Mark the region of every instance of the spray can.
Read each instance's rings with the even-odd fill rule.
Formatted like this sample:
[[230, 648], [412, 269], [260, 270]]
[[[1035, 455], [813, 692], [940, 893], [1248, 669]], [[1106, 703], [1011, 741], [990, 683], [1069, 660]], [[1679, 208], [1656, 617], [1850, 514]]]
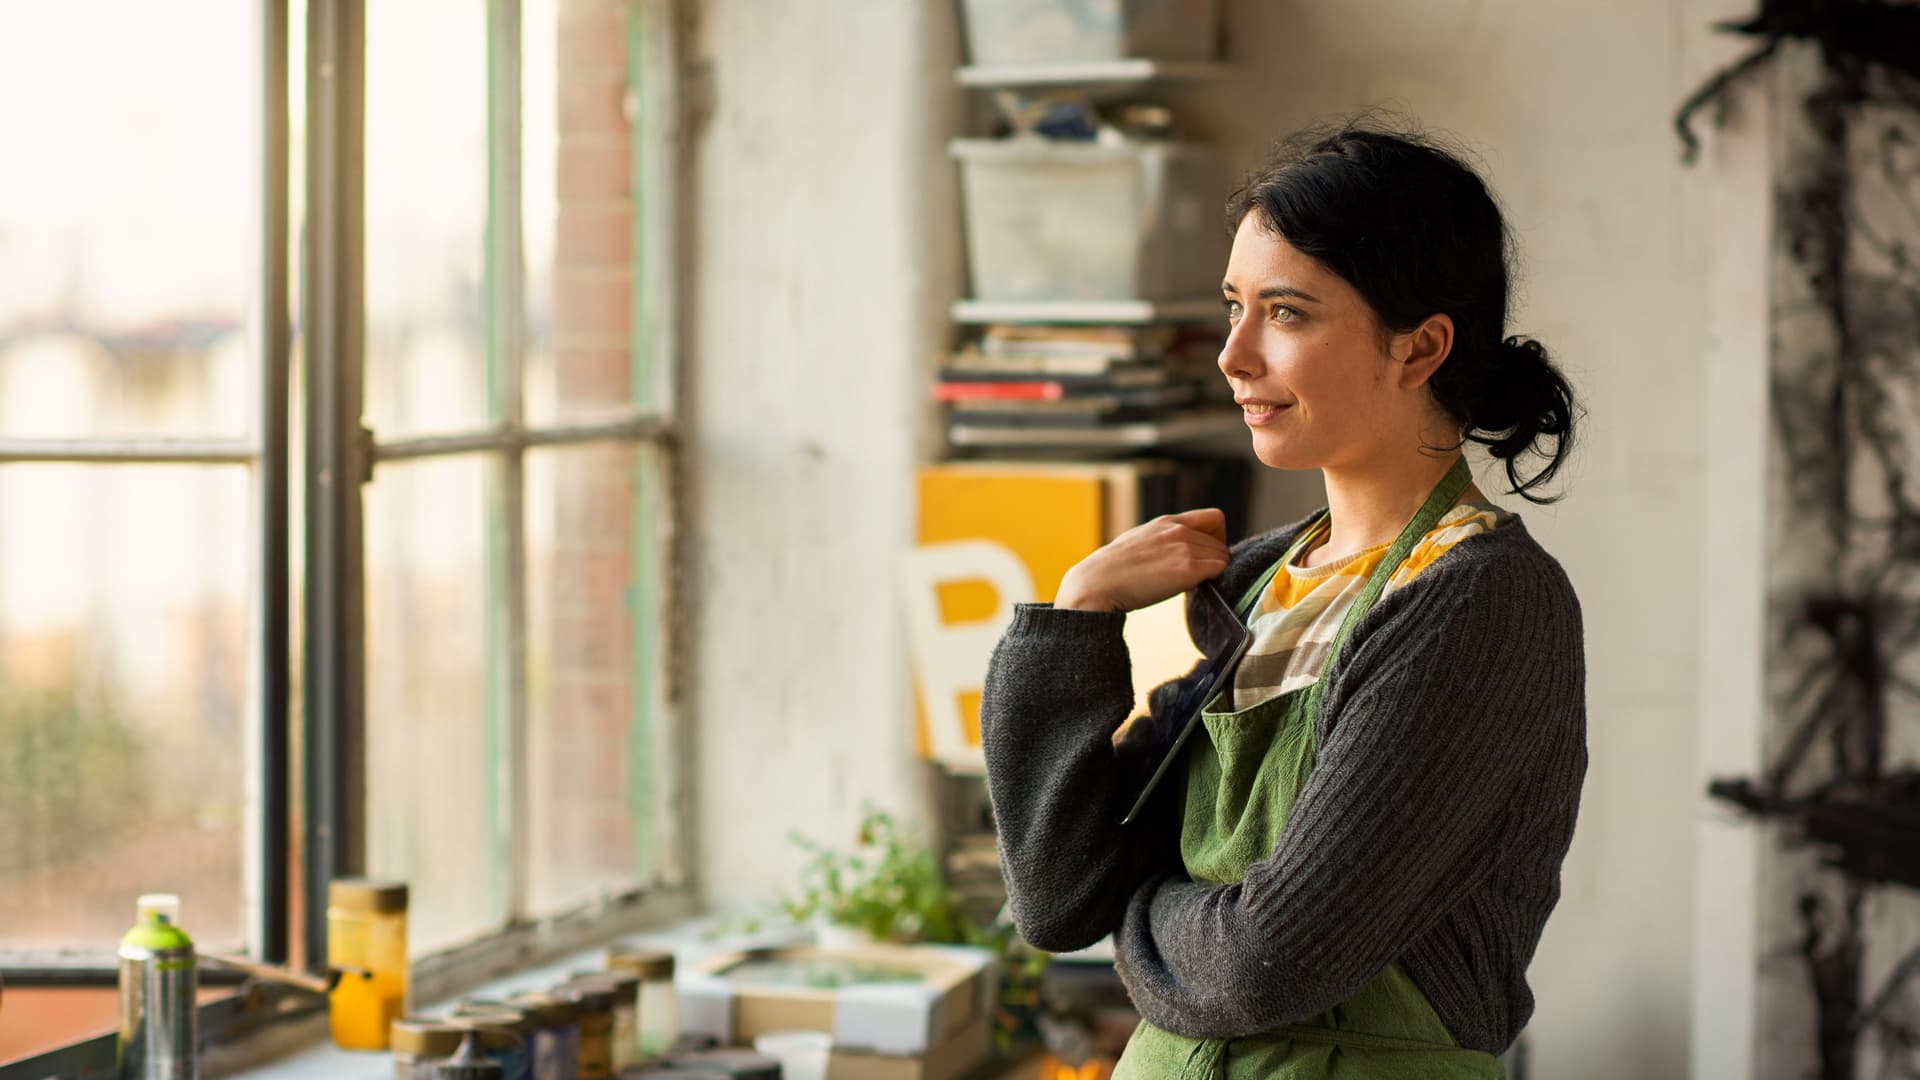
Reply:
[[150, 894], [139, 897], [137, 923], [124, 935], [119, 950], [120, 1014], [117, 1045], [122, 1080], [198, 1080], [196, 1004], [197, 964], [193, 941], [178, 925], [179, 899], [171, 894]]

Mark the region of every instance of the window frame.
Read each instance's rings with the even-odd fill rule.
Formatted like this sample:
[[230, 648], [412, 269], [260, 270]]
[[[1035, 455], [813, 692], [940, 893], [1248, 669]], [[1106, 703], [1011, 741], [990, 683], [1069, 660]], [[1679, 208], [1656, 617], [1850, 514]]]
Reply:
[[[488, 499], [489, 528], [507, 541], [505, 655], [489, 677], [506, 679], [509, 739], [508, 922], [478, 942], [415, 960], [413, 992], [424, 1001], [627, 932], [663, 925], [694, 912], [687, 719], [684, 560], [685, 456], [680, 424], [683, 357], [679, 344], [681, 137], [679, 0], [627, 0], [627, 113], [633, 125], [634, 349], [637, 403], [586, 422], [525, 422], [520, 156], [520, 0], [488, 0], [488, 349], [499, 357], [491, 423], [382, 441], [364, 422], [365, 306], [365, 0], [307, 0], [305, 213], [301, 274], [302, 415], [292, 416], [290, 30], [290, 0], [255, 0], [259, 85], [258, 277], [254, 284], [258, 430], [251, 438], [0, 438], [0, 463], [249, 465], [255, 472], [259, 563], [258, 810], [249, 827], [247, 950], [256, 960], [320, 970], [326, 954], [326, 881], [363, 872], [366, 851], [364, 489], [382, 464], [456, 455], [491, 456], [505, 464], [501, 500]], [[526, 912], [527, 781], [525, 458], [528, 450], [611, 441], [639, 448], [637, 469], [653, 460], [657, 517], [634, 540], [653, 544], [637, 620], [658, 612], [655, 625], [635, 628], [649, 655], [638, 673], [652, 752], [647, 827], [657, 843], [652, 880], [540, 918]], [[291, 442], [294, 421], [304, 425], [304, 567], [300, 866], [292, 865], [292, 719]], [[102, 986], [115, 981], [111, 955], [92, 950], [13, 951], [0, 958], [12, 986]], [[241, 993], [202, 1005], [203, 1029], [213, 1044], [313, 1012], [278, 989], [250, 983]], [[111, 1034], [0, 1066], [0, 1080], [55, 1066], [85, 1074], [111, 1066]], [[295, 954], [292, 894], [297, 869], [303, 918]], [[238, 981], [211, 969], [208, 984]]]
[[[529, 423], [525, 415], [524, 260], [521, 224], [521, 42], [519, 0], [488, 0], [488, 201], [486, 278], [491, 417], [485, 425], [384, 439], [364, 424], [364, 185], [365, 0], [310, 0], [308, 49], [308, 215], [306, 331], [308, 413], [306, 577], [306, 604], [306, 813], [303, 899], [306, 912], [325, 911], [325, 882], [365, 867], [365, 612], [363, 488], [383, 464], [446, 457], [491, 457], [501, 465], [501, 500], [488, 500], [489, 532], [500, 539], [505, 603], [491, 614], [490, 640], [501, 643], [492, 677], [504, 679], [506, 796], [507, 923], [481, 940], [415, 961], [415, 994], [427, 997], [615, 935], [692, 913], [684, 687], [675, 681], [688, 643], [672, 633], [683, 610], [684, 451], [679, 422], [682, 359], [677, 328], [680, 247], [677, 220], [680, 171], [677, 0], [627, 0], [627, 110], [633, 130], [635, 402], [587, 421]], [[654, 570], [636, 610], [662, 613], [658, 630], [636, 634], [652, 646], [641, 680], [652, 751], [648, 829], [658, 842], [654, 879], [555, 914], [534, 917], [527, 911], [527, 746], [525, 458], [529, 450], [590, 442], [613, 442], [653, 452], [659, 517], [649, 537], [636, 529], [635, 543], [656, 543], [644, 561]], [[306, 957], [325, 956], [325, 920], [309, 919], [303, 929]]]

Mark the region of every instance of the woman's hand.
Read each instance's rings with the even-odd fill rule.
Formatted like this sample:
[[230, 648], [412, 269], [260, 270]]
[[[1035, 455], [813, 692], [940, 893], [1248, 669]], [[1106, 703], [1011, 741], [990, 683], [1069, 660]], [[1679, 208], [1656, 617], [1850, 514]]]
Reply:
[[1118, 612], [1132, 611], [1162, 601], [1221, 574], [1228, 564], [1229, 549], [1225, 539], [1224, 513], [1219, 509], [1206, 508], [1162, 516], [1128, 530], [1072, 567], [1064, 576], [1054, 604], [1056, 608]]

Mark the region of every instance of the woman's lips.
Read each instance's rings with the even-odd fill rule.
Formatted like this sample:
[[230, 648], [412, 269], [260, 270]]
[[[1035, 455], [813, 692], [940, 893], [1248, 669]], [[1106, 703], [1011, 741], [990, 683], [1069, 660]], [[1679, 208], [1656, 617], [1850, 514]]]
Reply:
[[1249, 426], [1259, 427], [1272, 424], [1292, 408], [1291, 404], [1282, 404], [1260, 401], [1240, 401], [1245, 421]]

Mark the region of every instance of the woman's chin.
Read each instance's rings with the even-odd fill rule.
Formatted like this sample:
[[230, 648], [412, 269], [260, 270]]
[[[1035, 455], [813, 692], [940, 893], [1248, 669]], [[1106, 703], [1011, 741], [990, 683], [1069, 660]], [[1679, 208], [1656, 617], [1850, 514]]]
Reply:
[[1318, 463], [1308, 454], [1304, 454], [1297, 445], [1291, 445], [1289, 440], [1281, 439], [1267, 433], [1255, 431], [1252, 436], [1252, 443], [1256, 458], [1265, 466], [1276, 469], [1299, 470], [1318, 468]]

